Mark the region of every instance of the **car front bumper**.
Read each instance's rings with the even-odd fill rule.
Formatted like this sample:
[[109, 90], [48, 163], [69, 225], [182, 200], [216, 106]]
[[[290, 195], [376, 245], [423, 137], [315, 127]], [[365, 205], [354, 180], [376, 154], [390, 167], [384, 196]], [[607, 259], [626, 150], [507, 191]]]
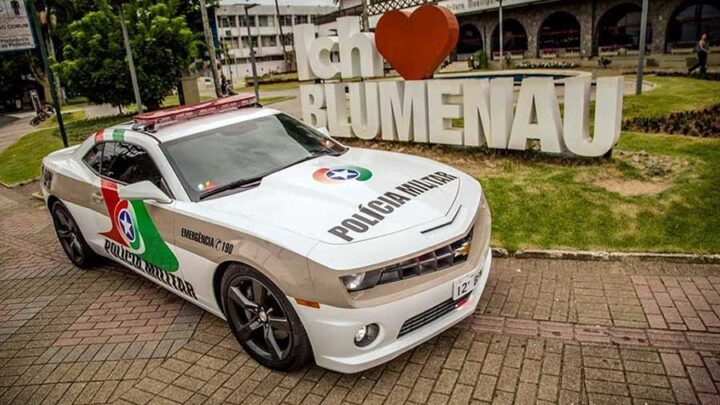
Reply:
[[[447, 313], [398, 338], [402, 326], [407, 320], [452, 299], [454, 279], [435, 286], [422, 292], [387, 304], [366, 308], [357, 308], [349, 309], [323, 305], [318, 309], [298, 305], [294, 299], [290, 299], [302, 321], [312, 346], [317, 365], [335, 371], [346, 373], [356, 373], [384, 363], [417, 346], [448, 329], [474, 312], [487, 282], [492, 261], [490, 249], [478, 267], [464, 274], [469, 274], [480, 269], [480, 275], [478, 283], [462, 304], [456, 305]], [[376, 340], [367, 347], [361, 348], [354, 345], [354, 337], [359, 328], [371, 323], [377, 323], [380, 327], [380, 333]]]

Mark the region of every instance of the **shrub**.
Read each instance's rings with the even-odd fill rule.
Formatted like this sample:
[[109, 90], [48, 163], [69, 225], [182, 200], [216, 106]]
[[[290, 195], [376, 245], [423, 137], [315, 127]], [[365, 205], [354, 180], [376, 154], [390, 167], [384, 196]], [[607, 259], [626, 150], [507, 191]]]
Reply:
[[701, 137], [720, 137], [720, 103], [711, 107], [698, 111], [692, 111], [673, 113], [663, 117], [637, 117], [623, 121], [623, 129], [651, 133], [681, 134], [685, 135]]
[[473, 68], [476, 69], [488, 69], [490, 64], [489, 63], [489, 58], [486, 52], [482, 50], [476, 52], [473, 56]]

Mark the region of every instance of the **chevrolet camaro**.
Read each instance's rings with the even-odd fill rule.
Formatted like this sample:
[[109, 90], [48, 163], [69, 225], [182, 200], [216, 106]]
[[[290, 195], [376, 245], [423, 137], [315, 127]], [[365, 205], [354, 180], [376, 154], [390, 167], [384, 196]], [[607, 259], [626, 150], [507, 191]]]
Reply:
[[330, 137], [325, 129], [315, 129], [280, 111], [257, 106], [252, 96], [239, 95], [207, 103], [137, 115], [133, 122], [98, 131], [81, 144], [52, 153], [42, 161], [42, 191], [60, 243], [70, 260], [80, 268], [89, 268], [102, 257], [113, 260], [226, 321], [240, 344], [260, 364], [278, 370], [292, 370], [312, 360], [330, 370], [353, 373], [381, 364], [430, 339], [474, 313], [490, 271], [490, 213], [479, 182], [461, 171], [428, 159], [396, 153], [347, 147]]

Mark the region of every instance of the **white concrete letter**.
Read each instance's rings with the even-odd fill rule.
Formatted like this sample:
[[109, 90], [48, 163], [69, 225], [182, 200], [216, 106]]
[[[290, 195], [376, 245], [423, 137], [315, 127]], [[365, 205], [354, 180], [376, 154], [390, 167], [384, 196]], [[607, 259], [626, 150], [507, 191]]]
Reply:
[[293, 26], [293, 37], [294, 39], [298, 77], [299, 81], [311, 80], [317, 77], [312, 70], [310, 66], [309, 55], [310, 48], [316, 37], [316, 27], [312, 24], [302, 24]]
[[341, 17], [337, 19], [337, 29], [339, 42], [340, 64], [341, 75], [343, 79], [347, 79], [360, 76], [367, 78], [383, 76], [383, 59], [375, 46], [374, 33], [368, 33], [360, 32], [360, 17], [352, 16], [354, 17]]
[[519, 98], [508, 147], [515, 150], [524, 150], [528, 139], [539, 139], [542, 152], [555, 153], [562, 153], [564, 148], [562, 137], [562, 132], [560, 112], [553, 79], [549, 78], [538, 77], [524, 79], [520, 91]]
[[377, 82], [365, 82], [363, 83], [351, 83], [348, 85], [349, 89], [351, 125], [352, 130], [355, 136], [361, 139], [370, 140], [376, 138], [380, 129], [380, 125], [378, 95], [378, 86]]
[[406, 81], [394, 80], [379, 82], [380, 103], [382, 130], [382, 139], [390, 141], [419, 142], [428, 142], [426, 81]]
[[469, 146], [482, 146], [490, 135], [491, 131], [490, 110], [490, 84], [488, 79], [467, 79], [462, 82], [463, 89], [464, 145]]
[[580, 77], [567, 79], [565, 87], [564, 129], [564, 141], [569, 151], [577, 155], [587, 157], [599, 157], [610, 151], [618, 140], [621, 128], [623, 77], [615, 77], [601, 78], [597, 79], [595, 125], [593, 138], [589, 133], [589, 114], [591, 81], [590, 77]]
[[319, 84], [308, 84], [300, 86], [300, 97], [304, 122], [309, 125], [316, 128], [321, 127], [327, 127], [327, 112], [325, 108], [325, 96], [323, 86]]
[[430, 142], [434, 143], [462, 145], [463, 139], [463, 130], [458, 128], [452, 128], [452, 119], [461, 118], [462, 116], [461, 106], [457, 104], [452, 104], [446, 103], [448, 96], [460, 96], [462, 80], [456, 80], [440, 79], [440, 80], [428, 80], [428, 102]]
[[333, 83], [331, 84], [324, 84], [327, 109], [328, 124], [328, 128], [333, 137], [351, 137], [350, 124], [348, 118], [347, 101], [345, 93], [345, 83]]
[[331, 53], [338, 50], [338, 41], [337, 37], [319, 37], [311, 44], [309, 51], [309, 65], [316, 76], [322, 79], [332, 79], [339, 75], [339, 68], [337, 63], [333, 63], [330, 57]]
[[488, 147], [495, 149], [507, 149], [512, 126], [514, 105], [513, 96], [513, 92], [514, 82], [513, 78], [499, 78], [490, 80], [491, 120], [491, 128], [490, 135], [486, 140]]

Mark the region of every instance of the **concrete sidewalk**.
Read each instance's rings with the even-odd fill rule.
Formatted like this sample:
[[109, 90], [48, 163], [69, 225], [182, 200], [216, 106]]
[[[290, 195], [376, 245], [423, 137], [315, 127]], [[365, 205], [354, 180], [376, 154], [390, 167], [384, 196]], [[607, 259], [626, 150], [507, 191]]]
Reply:
[[261, 367], [243, 352], [223, 321], [174, 296], [128, 270], [109, 264], [85, 272], [73, 267], [61, 251], [44, 206], [28, 195], [38, 184], [14, 190], [0, 189], [0, 360], [0, 404], [132, 403], [136, 404], [213, 403], [366, 404], [429, 403], [433, 404], [530, 403], [636, 404], [651, 403], [720, 403], [720, 266], [646, 262], [596, 262], [496, 259], [487, 286], [475, 315], [427, 343], [386, 364], [360, 374], [342, 375], [313, 366], [294, 373], [278, 373]]

